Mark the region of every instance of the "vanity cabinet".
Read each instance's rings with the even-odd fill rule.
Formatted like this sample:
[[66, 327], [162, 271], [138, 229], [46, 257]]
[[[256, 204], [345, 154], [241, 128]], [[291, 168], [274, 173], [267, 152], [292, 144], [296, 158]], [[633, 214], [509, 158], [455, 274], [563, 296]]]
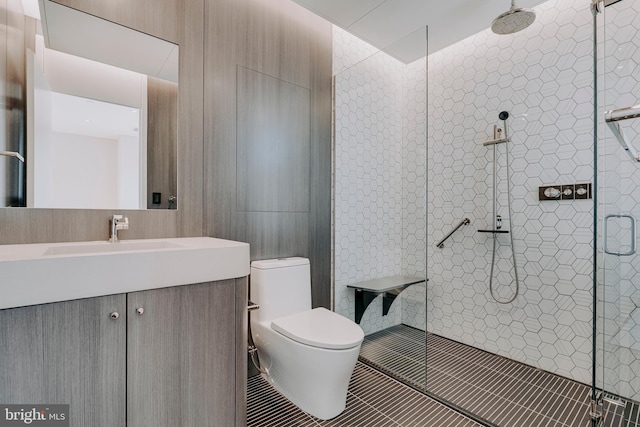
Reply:
[[126, 344], [126, 326], [123, 315], [120, 319], [112, 319], [110, 313], [124, 313], [126, 306], [126, 295], [115, 295], [12, 309], [0, 310], [0, 403], [31, 404], [70, 404], [71, 426], [125, 426], [125, 402]]
[[127, 363], [128, 427], [165, 426], [233, 426], [235, 422], [235, 382], [236, 356], [234, 351], [236, 338], [235, 280], [220, 281], [214, 285], [202, 284], [131, 293], [128, 297], [128, 354]]
[[70, 404], [70, 424], [75, 427], [222, 426], [240, 426], [246, 423], [246, 317], [247, 278], [242, 278], [26, 307], [0, 310], [0, 403], [53, 403]]

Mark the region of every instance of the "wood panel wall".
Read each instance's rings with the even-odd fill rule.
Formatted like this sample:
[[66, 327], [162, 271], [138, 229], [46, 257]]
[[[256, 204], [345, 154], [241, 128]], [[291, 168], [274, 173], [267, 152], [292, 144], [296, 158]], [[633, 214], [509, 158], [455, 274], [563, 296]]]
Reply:
[[[176, 208], [178, 203], [170, 205], [169, 200], [170, 196], [177, 196], [177, 114], [178, 85], [172, 82], [148, 76], [147, 83], [147, 209], [159, 209]], [[161, 197], [160, 203], [153, 203], [153, 193], [160, 193]]]
[[[251, 243], [251, 260], [295, 256], [310, 257], [312, 273], [312, 305], [330, 307], [331, 267], [331, 54], [331, 24], [289, 0], [212, 0], [205, 4], [205, 117], [214, 119], [205, 121], [205, 221], [208, 234]], [[256, 125], [259, 121], [244, 121], [247, 115], [255, 118], [255, 108], [268, 111], [276, 129], [289, 121], [291, 128], [300, 128], [295, 115], [286, 112], [297, 107], [310, 111], [310, 126], [308, 140], [300, 140], [301, 148], [267, 158], [246, 153], [246, 132], [238, 126]], [[266, 152], [276, 153], [292, 141], [282, 144], [277, 135], [259, 140]], [[238, 179], [239, 174], [249, 170], [260, 170], [269, 186], [261, 185], [258, 180]], [[247, 87], [260, 76], [265, 83]], [[300, 184], [301, 173], [308, 177], [301, 190]], [[296, 86], [303, 95], [293, 95]], [[252, 195], [259, 200], [246, 200], [247, 195]], [[263, 167], [268, 160], [272, 164], [267, 168]]]
[[[69, 210], [10, 208], [0, 209], [0, 244], [71, 241], [105, 240], [108, 235], [108, 217], [116, 212], [129, 216], [130, 229], [122, 234], [123, 239], [206, 235], [244, 241], [251, 243], [252, 259], [292, 256], [305, 256], [311, 259], [313, 305], [330, 307], [331, 265], [331, 24], [288, 0], [55, 0], [60, 3], [155, 36], [180, 45], [180, 71], [178, 106], [178, 210], [119, 211], [99, 210]], [[239, 66], [309, 92], [310, 129], [309, 146], [299, 164], [308, 174], [308, 209], [298, 212], [272, 210], [267, 212], [237, 209], [237, 78]], [[279, 197], [277, 188], [266, 197]]]

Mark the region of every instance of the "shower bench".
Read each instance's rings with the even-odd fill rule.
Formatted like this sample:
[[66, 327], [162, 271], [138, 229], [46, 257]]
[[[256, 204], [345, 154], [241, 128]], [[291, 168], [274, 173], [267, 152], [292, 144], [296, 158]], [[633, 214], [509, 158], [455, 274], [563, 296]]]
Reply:
[[383, 316], [387, 315], [392, 303], [403, 290], [412, 285], [427, 281], [428, 279], [417, 277], [397, 275], [387, 277], [364, 281], [348, 285], [346, 286], [355, 290], [355, 322], [359, 324], [366, 309], [377, 296], [383, 295]]

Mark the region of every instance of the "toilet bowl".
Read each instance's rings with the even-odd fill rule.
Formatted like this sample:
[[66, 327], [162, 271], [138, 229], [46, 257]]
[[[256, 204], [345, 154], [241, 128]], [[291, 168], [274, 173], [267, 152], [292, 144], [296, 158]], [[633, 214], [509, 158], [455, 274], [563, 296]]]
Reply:
[[307, 258], [287, 258], [283, 259], [255, 261], [251, 263], [251, 299], [261, 307], [251, 313], [251, 334], [257, 349], [264, 377], [283, 395], [302, 410], [325, 421], [338, 415], [345, 409], [348, 384], [357, 360], [364, 334], [361, 328], [350, 320], [324, 308], [311, 309], [310, 267]]

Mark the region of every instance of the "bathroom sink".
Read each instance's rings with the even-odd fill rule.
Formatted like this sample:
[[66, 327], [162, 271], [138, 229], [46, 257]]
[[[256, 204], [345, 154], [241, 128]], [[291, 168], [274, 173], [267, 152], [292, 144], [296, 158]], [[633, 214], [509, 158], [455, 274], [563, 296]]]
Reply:
[[249, 275], [249, 245], [245, 243], [206, 237], [160, 239], [124, 240], [117, 243], [102, 242], [88, 242], [12, 245], [0, 245], [0, 309], [137, 291], [238, 278]]
[[115, 244], [107, 242], [91, 243], [86, 244], [82, 243], [69, 245], [52, 246], [44, 252], [43, 256], [62, 255], [85, 254], [97, 253], [116, 252], [141, 251], [164, 249], [173, 249], [183, 247], [178, 244], [167, 241], [160, 240], [158, 241], [141, 242], [133, 241], [121, 241]]

